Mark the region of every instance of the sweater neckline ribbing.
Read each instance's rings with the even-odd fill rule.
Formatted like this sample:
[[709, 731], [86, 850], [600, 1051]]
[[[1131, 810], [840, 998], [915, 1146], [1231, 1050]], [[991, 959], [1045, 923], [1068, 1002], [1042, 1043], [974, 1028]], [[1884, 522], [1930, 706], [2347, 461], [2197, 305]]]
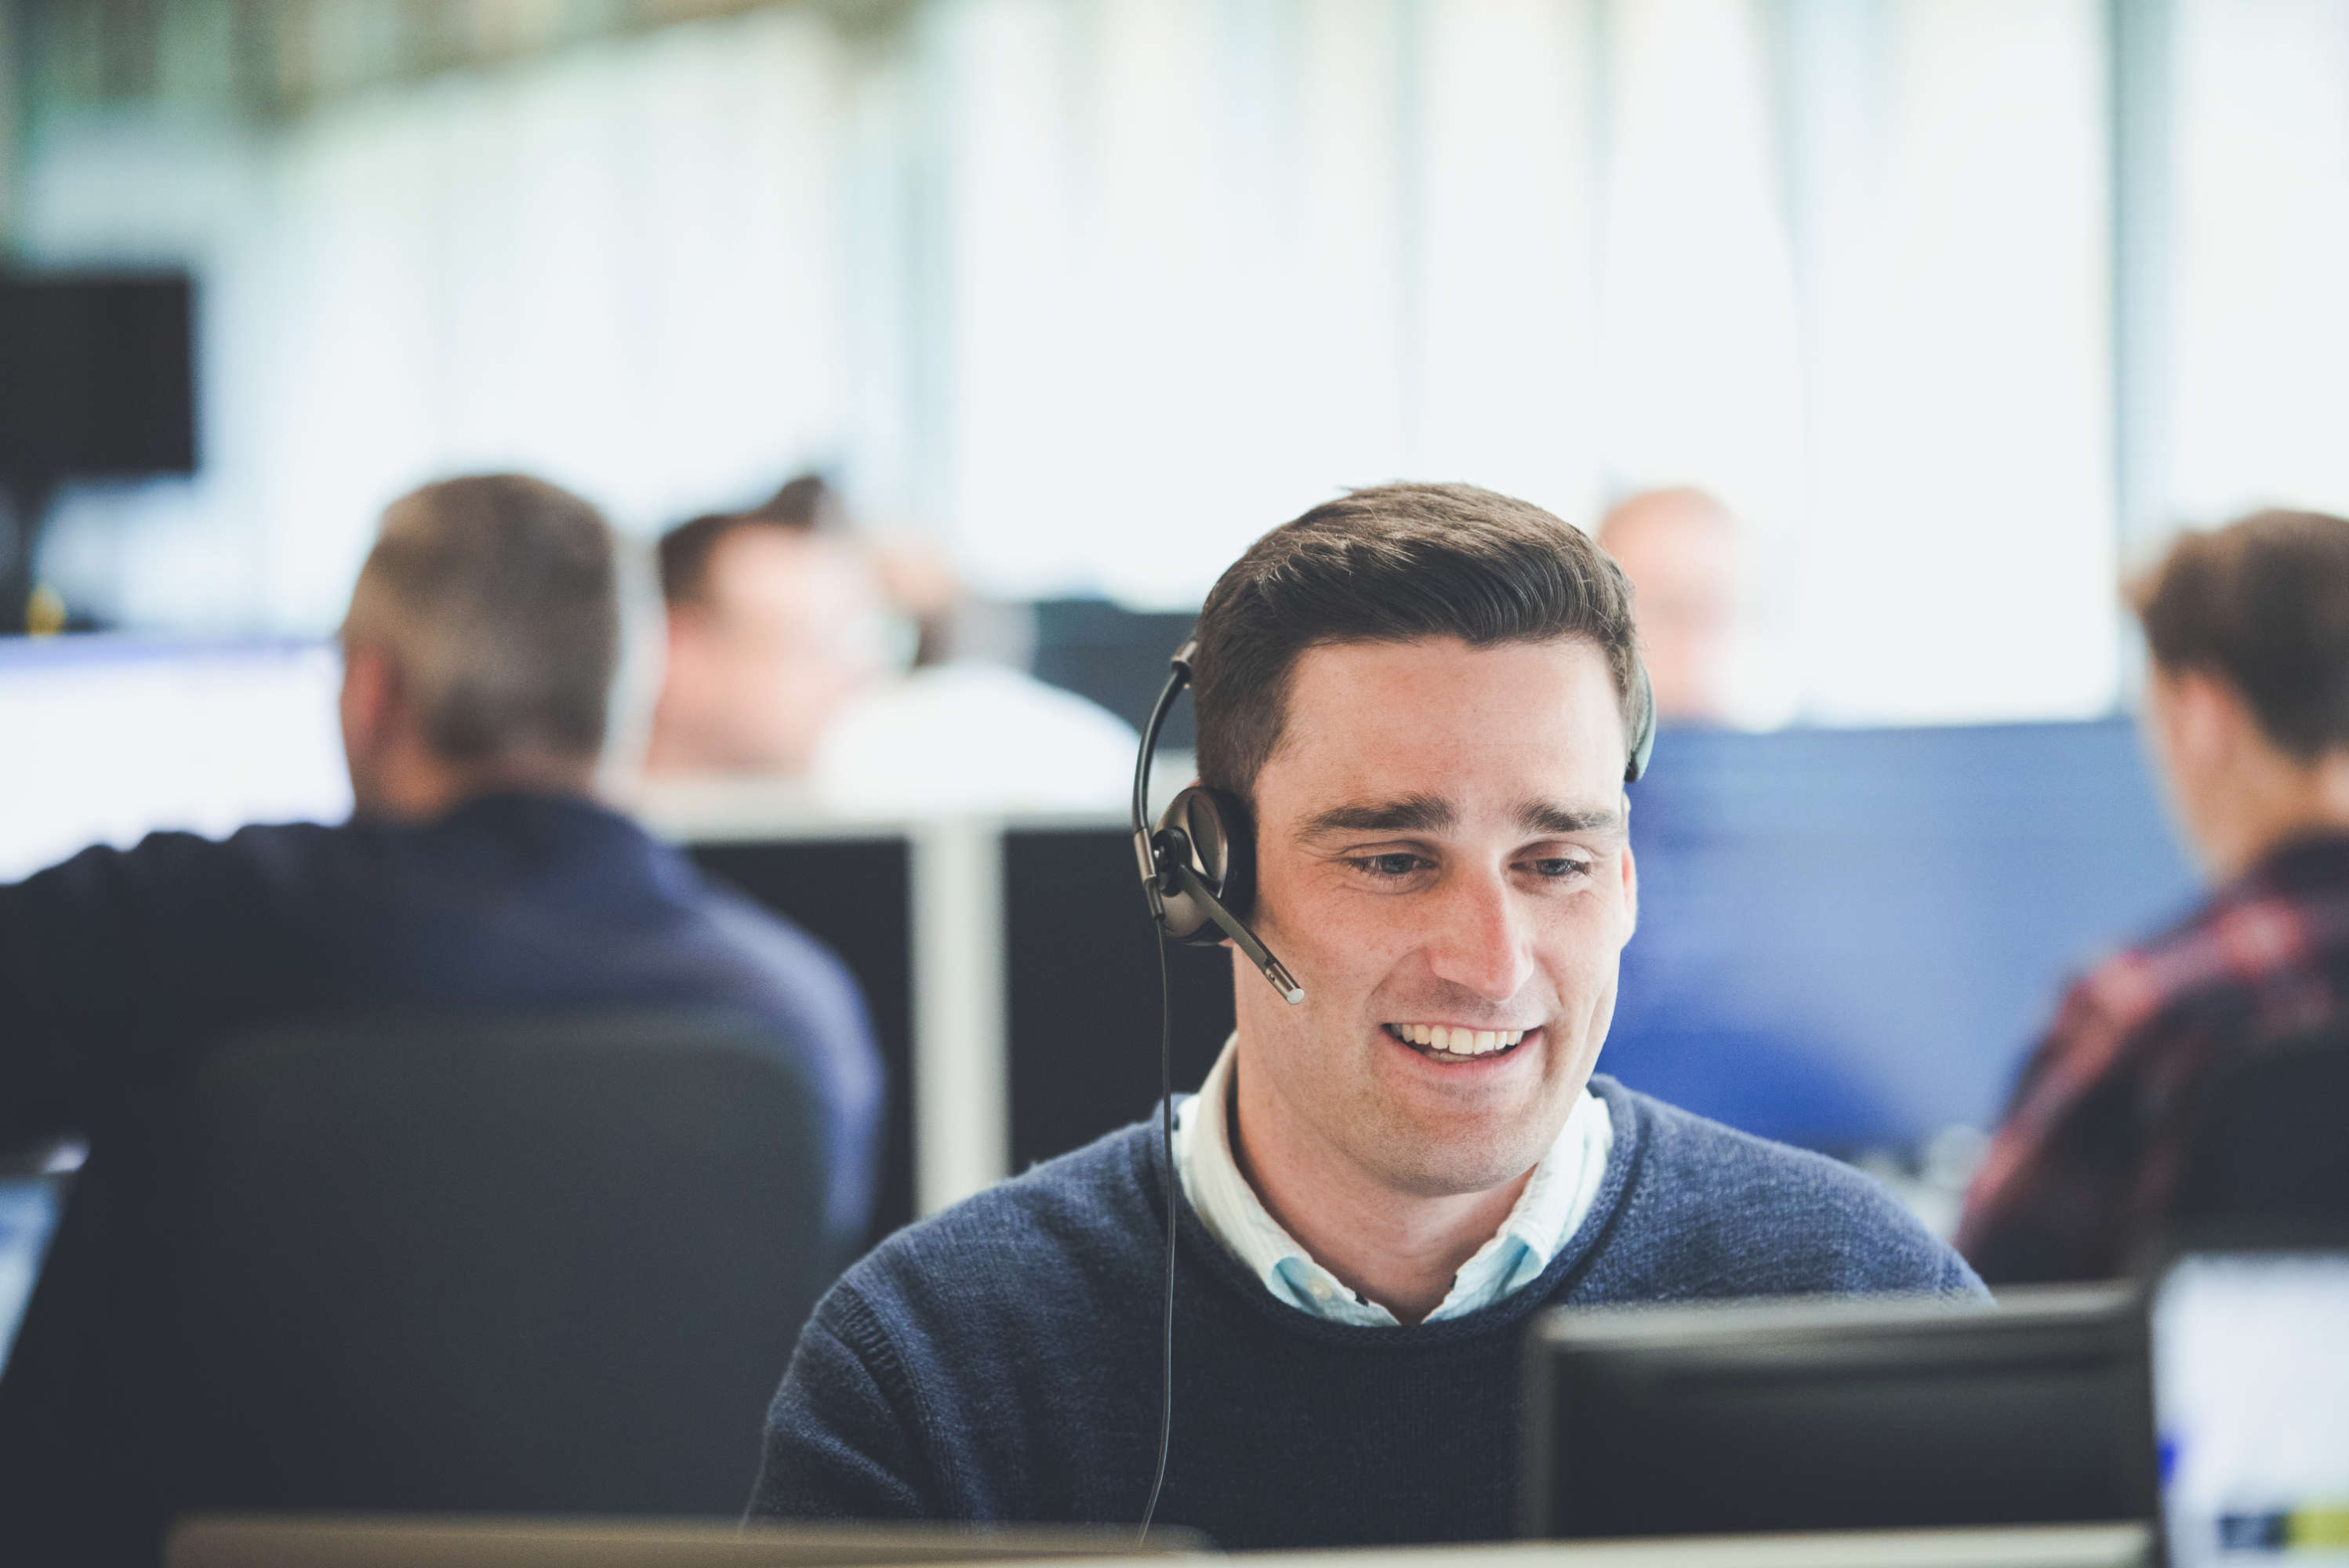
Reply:
[[[1618, 1131], [1597, 1198], [1580, 1225], [1539, 1275], [1504, 1299], [1460, 1317], [1414, 1325], [1354, 1325], [1321, 1319], [1278, 1300], [1213, 1237], [1177, 1184], [1178, 1254], [1195, 1274], [1204, 1274], [1276, 1326], [1305, 1337], [1362, 1348], [1404, 1352], [1433, 1348], [1512, 1329], [1587, 1270], [1610, 1238], [1635, 1187], [1651, 1130], [1648, 1109], [1613, 1079], [1594, 1074], [1589, 1088], [1605, 1101]], [[1164, 1248], [1163, 1223], [1168, 1176], [1155, 1114], [1136, 1130], [1135, 1175], [1153, 1219], [1153, 1248]]]

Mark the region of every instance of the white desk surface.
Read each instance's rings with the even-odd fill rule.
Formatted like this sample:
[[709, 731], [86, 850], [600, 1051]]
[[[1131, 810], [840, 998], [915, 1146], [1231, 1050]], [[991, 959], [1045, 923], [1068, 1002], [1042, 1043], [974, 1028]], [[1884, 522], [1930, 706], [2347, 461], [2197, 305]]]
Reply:
[[1206, 1568], [1241, 1557], [1262, 1568], [2146, 1568], [2152, 1535], [2143, 1524], [1887, 1532], [1579, 1542], [1536, 1542], [1445, 1546], [1219, 1554], [1174, 1551], [1139, 1556], [1125, 1549], [1124, 1534], [1103, 1529], [964, 1533], [941, 1527], [787, 1526], [739, 1532], [726, 1523], [255, 1515], [191, 1520], [175, 1530], [165, 1557], [170, 1568], [868, 1568], [986, 1561], [985, 1568], [1133, 1568], [1152, 1562]]
[[2141, 1568], [2148, 1562], [2152, 1533], [2143, 1523], [1851, 1532], [1595, 1542], [1511, 1542], [1478, 1545], [1246, 1554], [1251, 1562], [1281, 1568]]

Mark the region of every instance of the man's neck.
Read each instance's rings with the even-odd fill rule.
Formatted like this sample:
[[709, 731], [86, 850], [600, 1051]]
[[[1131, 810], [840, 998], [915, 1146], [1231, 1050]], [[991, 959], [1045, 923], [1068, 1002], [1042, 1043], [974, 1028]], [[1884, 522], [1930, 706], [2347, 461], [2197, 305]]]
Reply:
[[695, 734], [695, 727], [681, 714], [674, 695], [665, 692], [655, 707], [644, 764], [646, 773], [652, 776], [692, 776], [728, 771]]
[[1428, 1196], [1402, 1193], [1381, 1183], [1285, 1112], [1277, 1097], [1250, 1080], [1235, 1060], [1229, 1135], [1236, 1163], [1268, 1211], [1312, 1258], [1352, 1291], [1383, 1306], [1403, 1324], [1419, 1323], [1444, 1301], [1461, 1267], [1501, 1228], [1533, 1174], [1532, 1169], [1495, 1189], [1467, 1194]]
[[2261, 759], [2265, 766], [2241, 769], [2224, 792], [2228, 802], [2224, 815], [2204, 826], [2202, 849], [2209, 870], [2224, 881], [2239, 876], [2288, 844], [2317, 837], [2349, 834], [2349, 756], [2332, 751], [2311, 764], [2282, 758]]
[[529, 794], [587, 799], [594, 793], [595, 766], [593, 759], [532, 752], [512, 754], [472, 763], [454, 763], [435, 758], [405, 758], [372, 772], [363, 786], [355, 775], [355, 798], [363, 815], [398, 821], [432, 822], [472, 799], [494, 794]]

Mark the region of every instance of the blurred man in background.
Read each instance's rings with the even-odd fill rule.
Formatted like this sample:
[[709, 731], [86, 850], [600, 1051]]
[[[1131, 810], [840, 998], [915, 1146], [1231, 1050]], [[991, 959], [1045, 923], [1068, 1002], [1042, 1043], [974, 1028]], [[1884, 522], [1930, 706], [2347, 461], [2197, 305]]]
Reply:
[[646, 769], [656, 777], [747, 773], [797, 779], [808, 774], [825, 728], [853, 699], [886, 673], [886, 618], [880, 581], [868, 554], [844, 534], [839, 500], [822, 478], [802, 475], [752, 511], [699, 517], [671, 531], [659, 542], [659, 567], [668, 625], [666, 668]]
[[2216, 892], [2185, 922], [2108, 960], [2074, 985], [2022, 1076], [2006, 1119], [1970, 1192], [1959, 1244], [1987, 1280], [2014, 1283], [2118, 1275], [2162, 1227], [2199, 1088], [2227, 1059], [2349, 1018], [2349, 520], [2278, 511], [2181, 540], [2135, 591], [2151, 655], [2142, 723], [2175, 815]]
[[[1025, 667], [1033, 639], [1025, 606], [979, 605], [967, 594], [943, 554], [918, 541], [869, 542], [854, 536], [837, 493], [819, 476], [799, 477], [755, 511], [696, 518], [661, 539], [661, 576], [669, 615], [667, 665], [648, 758], [647, 807], [662, 815], [756, 779], [798, 786], [801, 805], [834, 811], [888, 815], [1115, 809], [1124, 799], [1137, 737], [1131, 726], [1088, 699], [1035, 679]], [[913, 631], [912, 670], [893, 669], [886, 655], [893, 623]], [[1003, 634], [1013, 619], [1025, 634]]]
[[1719, 723], [1730, 717], [1730, 658], [1738, 610], [1737, 524], [1722, 502], [1702, 490], [1684, 487], [1645, 490], [1621, 500], [1603, 517], [1597, 538], [1631, 580], [1643, 654], [1653, 685], [1658, 717], [1667, 723]]
[[[798, 931], [704, 882], [683, 857], [590, 798], [620, 646], [615, 541], [601, 516], [581, 499], [529, 478], [496, 475], [430, 485], [393, 503], [360, 576], [346, 624], [341, 722], [357, 810], [348, 824], [247, 827], [223, 841], [159, 832], [128, 851], [98, 846], [0, 892], [0, 1150], [79, 1133], [91, 1142], [91, 1164], [144, 1158], [140, 1106], [212, 1048], [259, 1025], [397, 1008], [476, 1010], [688, 1007], [750, 1016], [816, 1095], [827, 1141], [825, 1216], [837, 1247], [860, 1238], [866, 1221], [882, 1082], [860, 995], [838, 961]], [[47, 1520], [68, 1537], [152, 1505], [121, 1460], [153, 1392], [121, 1388], [88, 1358], [131, 1346], [161, 1356], [140, 1302], [43, 1281], [0, 1389], [0, 1557]]]

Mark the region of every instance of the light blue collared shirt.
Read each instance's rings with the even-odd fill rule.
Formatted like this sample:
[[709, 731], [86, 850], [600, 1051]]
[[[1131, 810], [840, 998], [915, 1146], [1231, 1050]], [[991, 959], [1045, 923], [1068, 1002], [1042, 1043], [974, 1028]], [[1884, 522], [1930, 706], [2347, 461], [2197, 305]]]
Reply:
[[[1173, 1154], [1185, 1194], [1212, 1235], [1254, 1273], [1275, 1297], [1318, 1318], [1361, 1326], [1396, 1326], [1399, 1321], [1387, 1308], [1354, 1293], [1312, 1258], [1272, 1217], [1237, 1167], [1230, 1139], [1229, 1109], [1237, 1037], [1227, 1041], [1200, 1091], [1178, 1108]], [[1606, 1104], [1586, 1088], [1500, 1229], [1459, 1270], [1446, 1296], [1425, 1321], [1460, 1317], [1505, 1299], [1539, 1276], [1582, 1223], [1599, 1191], [1612, 1145], [1611, 1119]]]

